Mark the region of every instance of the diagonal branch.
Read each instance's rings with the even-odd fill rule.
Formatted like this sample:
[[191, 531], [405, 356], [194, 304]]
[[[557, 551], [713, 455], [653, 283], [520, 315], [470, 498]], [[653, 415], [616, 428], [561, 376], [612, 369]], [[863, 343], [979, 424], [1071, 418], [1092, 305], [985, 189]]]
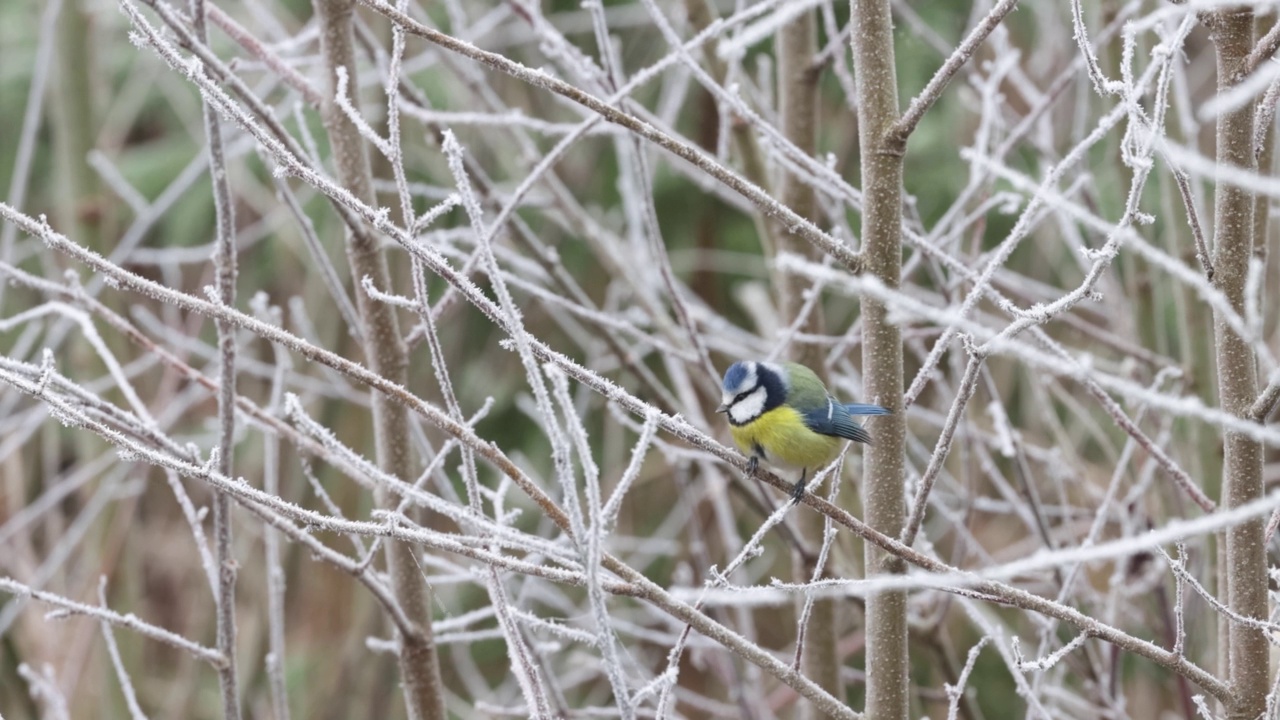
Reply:
[[1246, 58], [1244, 62], [1243, 75], [1250, 75], [1265, 62], [1270, 59], [1280, 47], [1280, 22], [1276, 22], [1271, 28], [1258, 42]]
[[972, 57], [978, 48], [1003, 20], [1018, 5], [1018, 0], [1001, 0], [971, 32], [937, 71], [923, 90], [912, 101], [907, 109], [894, 124], [889, 133], [891, 138], [898, 143], [905, 143], [927, 111], [936, 103], [949, 83], [958, 72]]

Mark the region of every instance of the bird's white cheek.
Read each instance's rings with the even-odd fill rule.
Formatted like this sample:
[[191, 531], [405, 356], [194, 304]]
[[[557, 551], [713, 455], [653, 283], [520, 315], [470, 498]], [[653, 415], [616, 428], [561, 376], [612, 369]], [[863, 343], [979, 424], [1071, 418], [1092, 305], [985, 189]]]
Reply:
[[764, 387], [760, 387], [733, 405], [729, 410], [730, 417], [735, 422], [741, 424], [751, 421], [762, 413], [767, 396], [767, 392]]

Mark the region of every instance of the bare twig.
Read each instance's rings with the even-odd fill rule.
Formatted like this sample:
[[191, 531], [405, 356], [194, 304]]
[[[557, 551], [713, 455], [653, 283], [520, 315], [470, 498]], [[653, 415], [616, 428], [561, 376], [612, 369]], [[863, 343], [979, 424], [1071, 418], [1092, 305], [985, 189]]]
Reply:
[[893, 124], [890, 134], [896, 142], [904, 144], [929, 108], [938, 100], [953, 77], [972, 57], [978, 48], [1003, 20], [1018, 5], [1018, 0], [1001, 0], [987, 14], [961, 43], [956, 48], [930, 80], [923, 90], [913, 99], [907, 109]]
[[1208, 247], [1201, 224], [1187, 173], [1180, 168], [1174, 167], [1171, 172], [1178, 188], [1192, 233], [1196, 257], [1204, 271], [1207, 279], [1213, 281], [1214, 271]]
[[970, 349], [971, 353], [954, 401], [948, 413], [944, 427], [917, 488], [910, 515], [900, 538], [902, 543], [909, 546], [913, 544], [926, 512], [929, 496], [936, 480], [949, 453], [956, 429], [969, 401], [976, 389], [979, 371], [985, 358]]
[[956, 720], [965, 694], [965, 686], [974, 668], [981, 649], [991, 641], [990, 636], [983, 636], [968, 652], [965, 664], [955, 685], [946, 685], [945, 690], [949, 701], [947, 720]]
[[81, 603], [56, 594], [35, 589], [8, 577], [0, 577], [0, 590], [20, 598], [30, 598], [60, 609], [70, 615], [81, 615], [91, 617], [114, 626], [126, 629], [153, 640], [170, 646], [197, 659], [210, 664], [216, 668], [227, 664], [224, 656], [214, 648], [208, 648], [169, 631], [141, 620], [132, 614], [122, 615], [104, 608]]
[[1280, 373], [1273, 373], [1266, 388], [1259, 395], [1249, 410], [1249, 415], [1255, 422], [1263, 423], [1280, 404]]
[[[135, 690], [123, 662], [109, 621], [103, 620], [101, 624], [102, 633], [112, 664], [126, 701], [126, 705], [133, 720], [146, 720], [146, 716], [139, 705]], [[105, 609], [107, 605], [106, 596], [106, 576], [101, 576], [99, 584], [98, 593], [100, 605]]]
[[[224, 716], [228, 720], [238, 720], [241, 716], [235, 661], [236, 651], [235, 594], [237, 567], [232, 551], [232, 522], [230, 500], [224, 494], [216, 494], [213, 505], [213, 530], [219, 581], [217, 596], [217, 637], [219, 650], [229, 662], [219, 670]], [[216, 247], [213, 259], [218, 301], [228, 307], [234, 306], [237, 274], [237, 259], [234, 209], [225, 159], [220, 121], [216, 110], [210, 102], [204, 101], [202, 111], [213, 191], [216, 225]], [[217, 321], [220, 376], [218, 402], [219, 434], [218, 452], [219, 470], [223, 475], [231, 475], [235, 435], [236, 360], [237, 350], [233, 326], [223, 321]], [[196, 43], [208, 47], [204, 0], [189, 0]]]
[[[275, 720], [290, 720], [290, 714], [284, 668], [286, 662], [285, 641], [285, 572], [281, 562], [278, 531], [269, 526], [264, 533], [264, 551], [266, 559], [268, 598], [268, 654], [264, 662], [270, 688], [272, 707]], [[270, 436], [265, 439], [264, 452], [263, 490], [270, 494], [279, 496], [280, 444], [278, 436]], [[291, 364], [287, 355], [273, 346], [277, 370], [272, 379], [270, 409], [277, 412], [282, 401], [285, 375]], [[279, 318], [279, 308], [261, 308], [260, 313], [265, 312]]]
[[1264, 36], [1262, 36], [1244, 60], [1242, 71], [1243, 75], [1248, 75], [1253, 73], [1265, 62], [1270, 59], [1280, 47], [1280, 23], [1275, 23]]

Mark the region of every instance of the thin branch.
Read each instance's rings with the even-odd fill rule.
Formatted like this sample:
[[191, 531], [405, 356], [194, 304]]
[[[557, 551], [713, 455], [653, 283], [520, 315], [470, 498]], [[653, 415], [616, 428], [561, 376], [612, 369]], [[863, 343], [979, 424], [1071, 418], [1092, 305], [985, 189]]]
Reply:
[[905, 143], [927, 111], [936, 103], [951, 80], [972, 57], [978, 48], [1003, 20], [1017, 5], [1019, 0], [1001, 0], [955, 49], [918, 95], [914, 98], [905, 112], [897, 120], [889, 131], [896, 142]]
[[1280, 403], [1280, 372], [1275, 372], [1270, 379], [1267, 386], [1258, 397], [1249, 410], [1249, 417], [1256, 422], [1263, 424]]
[[[146, 720], [146, 716], [140, 706], [130, 678], [125, 668], [109, 621], [103, 620], [101, 624], [102, 633], [112, 664], [126, 701], [126, 705], [133, 720]], [[105, 589], [107, 581], [106, 576], [101, 576], [98, 589], [99, 603], [105, 611], [107, 605], [106, 593]]]
[[[225, 720], [237, 720], [241, 717], [235, 659], [236, 651], [235, 591], [237, 568], [232, 549], [232, 517], [229, 497], [216, 492], [213, 503], [213, 530], [219, 581], [217, 596], [217, 642], [219, 650], [229, 661], [219, 670]], [[201, 103], [215, 210], [216, 244], [213, 260], [218, 301], [230, 308], [235, 302], [237, 267], [235, 219], [219, 117], [211, 102], [206, 100]], [[218, 445], [219, 472], [231, 475], [235, 439], [236, 371], [237, 346], [233, 327], [224, 321], [216, 321], [218, 341], [220, 385], [218, 399], [219, 440]], [[204, 0], [189, 0], [196, 44], [208, 46]]]
[[945, 691], [949, 701], [947, 720], [957, 720], [960, 708], [960, 704], [965, 694], [965, 685], [975, 666], [979, 654], [983, 647], [991, 641], [991, 636], [983, 636], [978, 643], [971, 647], [967, 655], [966, 662], [955, 684], [945, 686]]
[[1053, 653], [1034, 661], [1027, 661], [1022, 658], [1017, 637], [1013, 638], [1013, 650], [1018, 662], [1018, 669], [1023, 672], [1038, 671], [1042, 672], [1051, 668], [1069, 654], [1083, 645], [1091, 636], [1087, 633], [1081, 633]]
[[[254, 35], [216, 5], [208, 5], [206, 9], [207, 18], [221, 29], [233, 40], [269, 68], [287, 84], [300, 94], [308, 105], [318, 108], [322, 103], [322, 98], [314, 86], [309, 80], [257, 39]], [[159, 7], [161, 0], [143, 0], [147, 3]]]
[[101, 607], [81, 603], [56, 594], [36, 589], [8, 577], [0, 577], [0, 590], [19, 598], [30, 598], [58, 608], [66, 614], [91, 617], [114, 626], [130, 630], [150, 639], [172, 647], [218, 669], [227, 664], [225, 657], [216, 648], [209, 648], [164, 629], [141, 620], [132, 614], [123, 615]]
[[[284, 668], [286, 660], [285, 641], [286, 632], [285, 573], [281, 560], [278, 531], [268, 526], [264, 531], [264, 552], [266, 564], [268, 643], [268, 652], [264, 664], [269, 686], [274, 720], [290, 720], [290, 714]], [[269, 494], [280, 495], [280, 437], [272, 435], [264, 438], [263, 459], [263, 490]], [[270, 410], [277, 413], [282, 401], [286, 372], [291, 366], [288, 354], [280, 351], [278, 347], [272, 346], [277, 370], [272, 379], [270, 395]], [[279, 318], [279, 308], [264, 308], [258, 312]]]
[[1272, 57], [1280, 47], [1280, 22], [1276, 22], [1270, 29], [1257, 43], [1245, 59], [1242, 70], [1242, 75], [1249, 75], [1255, 72], [1261, 65]]
[[1225, 617], [1233, 624], [1240, 625], [1263, 631], [1269, 643], [1280, 646], [1280, 638], [1276, 638], [1276, 633], [1280, 631], [1280, 624], [1243, 616], [1233, 611], [1229, 607], [1210, 592], [1186, 570], [1184, 561], [1175, 561], [1162, 548], [1158, 550], [1165, 559], [1177, 579], [1183, 584], [1188, 585], [1219, 614]]
[[[64, 0], [52, 0], [45, 5], [39, 25], [38, 36], [40, 40], [33, 61], [33, 69], [24, 108], [22, 125], [18, 135], [13, 167], [10, 179], [7, 203], [16, 208], [23, 207], [31, 185], [28, 181], [37, 144], [36, 140], [43, 116], [43, 109], [50, 72], [54, 66], [53, 57], [58, 45], [58, 36], [54, 29], [61, 13]], [[0, 231], [0, 262], [7, 264], [12, 262], [15, 228], [8, 226]], [[0, 300], [4, 295], [5, 288], [0, 286]]]
[[[913, 545], [927, 509], [929, 496], [950, 450], [954, 435], [968, 402], [975, 392], [980, 368], [985, 359], [970, 348], [971, 354], [955, 397], [932, 455], [919, 483], [909, 517], [900, 539], [903, 544], [909, 546]], [[971, 345], [965, 335], [966, 344]]]
[[16, 668], [18, 676], [27, 682], [32, 700], [41, 702], [43, 706], [42, 720], [71, 720], [68, 704], [54, 674], [52, 666], [46, 663], [41, 666], [41, 672], [38, 672], [24, 661]]
[[316, 233], [311, 218], [307, 216], [285, 180], [273, 175], [272, 180], [276, 187], [279, 196], [294, 217], [308, 252], [319, 269], [322, 280], [335, 303], [346, 324], [348, 333], [359, 342], [363, 341], [360, 321], [357, 312], [345, 290], [336, 271]]

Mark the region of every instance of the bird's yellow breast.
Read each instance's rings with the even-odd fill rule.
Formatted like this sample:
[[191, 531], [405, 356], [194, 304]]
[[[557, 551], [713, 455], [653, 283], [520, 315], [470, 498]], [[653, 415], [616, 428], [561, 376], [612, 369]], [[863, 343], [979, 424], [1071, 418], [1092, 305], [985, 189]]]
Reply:
[[749, 455], [755, 453], [755, 447], [763, 448], [765, 455], [764, 460], [773, 465], [791, 469], [809, 468], [815, 469], [830, 463], [839, 452], [842, 439], [820, 434], [809, 429], [798, 412], [790, 407], [783, 405], [762, 414], [752, 422], [739, 426], [731, 426], [731, 433], [736, 443], [743, 452]]

